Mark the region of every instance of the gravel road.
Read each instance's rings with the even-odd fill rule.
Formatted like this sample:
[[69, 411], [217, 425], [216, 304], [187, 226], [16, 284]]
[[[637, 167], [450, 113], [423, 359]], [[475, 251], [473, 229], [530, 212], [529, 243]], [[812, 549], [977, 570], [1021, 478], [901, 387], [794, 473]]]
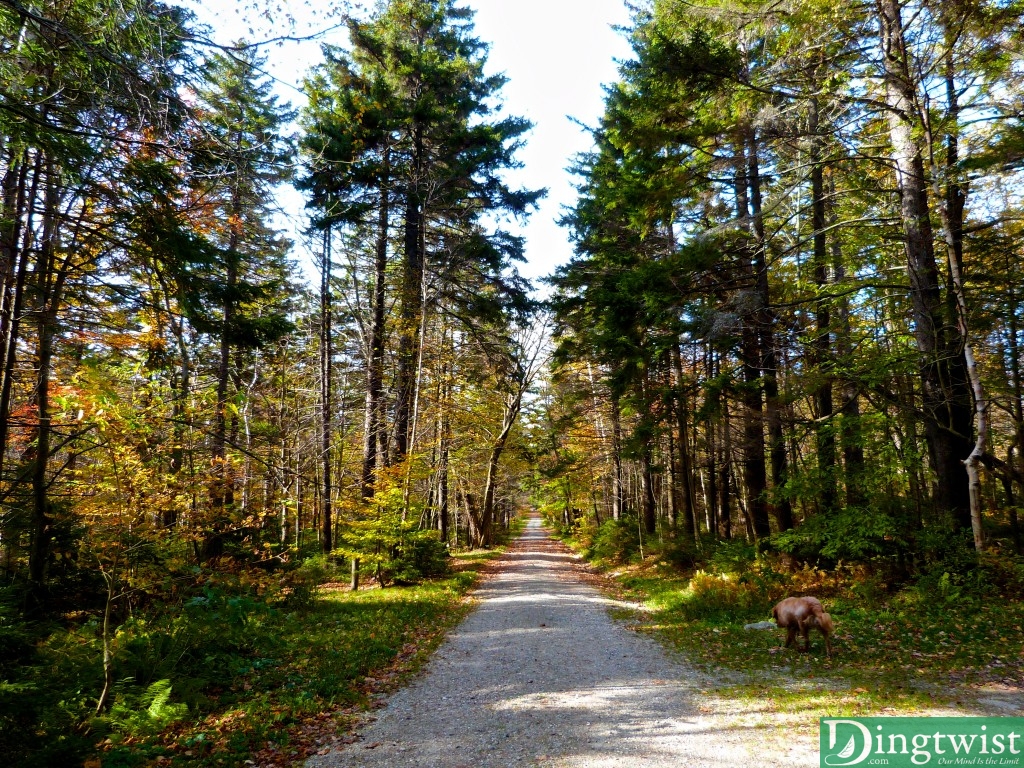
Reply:
[[[480, 605], [446, 640], [414, 683], [393, 695], [360, 732], [361, 741], [307, 761], [308, 768], [374, 767], [485, 768], [532, 766], [607, 768], [701, 768], [705, 766], [818, 766], [817, 747], [802, 720], [789, 724], [758, 704], [733, 709], [706, 690], [715, 684], [649, 638], [630, 630], [607, 613], [615, 603], [584, 582], [578, 561], [544, 531], [536, 518], [476, 594]], [[804, 726], [799, 737], [790, 726]]]

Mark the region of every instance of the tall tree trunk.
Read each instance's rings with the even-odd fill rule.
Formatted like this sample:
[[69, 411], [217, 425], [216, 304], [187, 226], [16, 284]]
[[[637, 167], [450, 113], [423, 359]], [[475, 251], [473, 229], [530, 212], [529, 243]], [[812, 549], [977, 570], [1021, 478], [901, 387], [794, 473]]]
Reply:
[[[35, 157], [30, 188], [18, 190], [12, 214], [17, 216], [17, 220], [11, 223], [6, 235], [11, 241], [3, 246], [10, 251], [4, 258], [12, 260], [6, 269], [14, 270], [12, 294], [8, 290], [8, 282], [5, 275], [4, 318], [3, 335], [0, 339], [3, 351], [2, 379], [0, 383], [0, 480], [2, 476], [9, 434], [9, 419], [13, 394], [13, 383], [17, 361], [17, 352], [29, 263], [29, 250], [33, 229], [32, 225], [33, 211], [29, 201], [35, 200], [42, 175], [42, 153]], [[22, 215], [26, 218], [19, 234], [18, 228]], [[5, 217], [8, 209], [5, 202]]]
[[958, 125], [960, 112], [952, 62], [952, 43], [947, 32], [947, 44], [950, 48], [946, 64], [947, 117], [946, 154], [943, 172], [946, 182], [944, 190], [939, 189], [939, 173], [932, 173], [937, 194], [943, 193], [940, 208], [940, 219], [945, 240], [952, 292], [955, 300], [958, 333], [962, 344], [966, 372], [973, 394], [976, 417], [976, 439], [973, 449], [964, 461], [968, 481], [970, 517], [975, 549], [980, 552], [984, 547], [984, 533], [982, 515], [983, 501], [980, 474], [981, 461], [986, 452], [988, 433], [988, 402], [975, 357], [973, 344], [970, 339], [969, 315], [962, 272], [963, 252], [963, 218], [966, 201], [966, 191], [959, 181]]
[[37, 411], [37, 423], [32, 454], [31, 485], [32, 490], [31, 537], [29, 556], [29, 580], [37, 599], [41, 599], [52, 537], [47, 475], [50, 453], [50, 442], [52, 431], [49, 395], [53, 348], [53, 339], [55, 316], [45, 304], [38, 309], [37, 320], [36, 384], [33, 396]]
[[438, 522], [442, 541], [447, 543], [449, 535], [449, 457], [452, 439], [450, 417], [450, 394], [451, 390], [450, 373], [450, 362], [447, 355], [448, 349], [447, 334], [442, 330], [442, 352], [445, 356], [440, 375], [438, 401], [438, 419], [437, 428], [439, 451], [437, 471], [437, 506]]
[[35, 298], [34, 311], [37, 331], [36, 348], [36, 379], [33, 396], [37, 412], [37, 422], [31, 455], [31, 512], [29, 560], [29, 581], [36, 600], [41, 603], [44, 598], [44, 585], [52, 538], [52, 521], [47, 478], [51, 447], [52, 428], [49, 397], [53, 355], [53, 343], [57, 320], [56, 309], [60, 302], [64, 277], [57, 264], [58, 210], [60, 197], [54, 164], [47, 159], [42, 230], [38, 259], [33, 277]]
[[719, 477], [717, 482], [719, 495], [718, 508], [718, 535], [722, 538], [727, 540], [733, 538], [732, 523], [733, 480], [732, 468], [733, 454], [732, 427], [728, 401], [724, 401], [722, 410], [723, 416], [722, 424], [721, 457], [719, 464]]
[[[778, 530], [787, 530], [793, 527], [792, 507], [785, 487], [788, 481], [788, 459], [783, 428], [782, 411], [778, 380], [780, 370], [778, 350], [775, 330], [776, 320], [771, 301], [767, 259], [767, 244], [763, 214], [759, 160], [759, 145], [756, 131], [751, 127], [747, 132], [748, 156], [748, 178], [753, 230], [755, 241], [753, 257], [756, 280], [756, 326], [761, 359], [760, 366], [769, 439], [769, 451], [775, 497], [774, 511]], [[759, 531], [758, 535], [767, 535]]]
[[951, 513], [958, 528], [971, 528], [969, 483], [962, 464], [973, 449], [970, 438], [972, 415], [970, 391], [965, 370], [962, 339], [948, 340], [950, 329], [943, 315], [943, 304], [935, 255], [929, 205], [928, 182], [924, 169], [923, 126], [907, 49], [899, 0], [876, 0], [879, 17], [880, 42], [883, 55], [885, 94], [893, 161], [900, 198], [900, 210], [911, 289], [911, 302], [915, 339], [920, 356], [920, 373], [925, 434], [935, 479], [934, 503], [939, 511]]
[[501, 430], [491, 448], [488, 459], [484, 496], [478, 529], [478, 543], [485, 546], [490, 546], [493, 542], [494, 503], [497, 478], [498, 466], [509, 436], [518, 416], [522, 402], [522, 391], [518, 391], [508, 397]]
[[[677, 528], [682, 508], [682, 496], [681, 481], [676, 446], [677, 439], [673, 429], [669, 428], [666, 435], [667, 441], [668, 495], [668, 513], [667, 522], [669, 531], [674, 535]], [[671, 411], [675, 411], [677, 406], [673, 405]]]
[[[744, 442], [742, 451], [744, 476], [749, 502], [749, 514], [756, 537], [767, 537], [770, 533], [770, 524], [766, 497], [767, 491], [767, 469], [765, 453], [763, 397], [763, 362], [758, 328], [760, 317], [759, 307], [747, 307], [742, 320], [740, 355], [744, 381], [742, 392], [742, 402], [744, 406], [743, 425]], [[737, 141], [737, 149], [735, 189], [737, 214], [741, 222], [748, 221], [750, 216], [748, 166], [746, 155], [746, 144]], [[759, 278], [756, 265], [756, 255], [751, 254], [749, 249], [744, 249], [741, 258], [741, 268], [750, 285], [747, 304], [757, 304], [759, 300]], [[759, 250], [755, 243], [753, 251]]]
[[[426, 341], [428, 301], [425, 292], [425, 276], [421, 275], [421, 285], [420, 314], [418, 324], [419, 331], [416, 346], [416, 356], [410, 424], [407, 451], [414, 452], [417, 445], [420, 410], [420, 402], [422, 390], [424, 367], [424, 354], [427, 346]], [[411, 501], [413, 466], [411, 461], [406, 463], [403, 493], [403, 509], [401, 518], [404, 523], [409, 515]], [[421, 228], [420, 254], [425, 253], [425, 245]]]
[[227, 524], [226, 513], [233, 504], [233, 482], [227, 454], [228, 426], [228, 391], [231, 378], [231, 355], [237, 305], [236, 291], [239, 278], [239, 248], [242, 238], [240, 214], [241, 210], [241, 200], [237, 185], [232, 194], [230, 227], [226, 259], [225, 293], [217, 372], [216, 408], [212, 450], [215, 467], [214, 485], [211, 500], [215, 513], [214, 530], [207, 542], [207, 555], [212, 556], [219, 554], [223, 542], [219, 541], [223, 529]]
[[833, 394], [834, 375], [832, 361], [830, 298], [827, 294], [829, 288], [824, 173], [822, 154], [822, 138], [819, 132], [818, 101], [812, 98], [810, 105], [809, 131], [811, 138], [810, 156], [812, 199], [813, 259], [814, 280], [818, 296], [815, 303], [815, 335], [811, 347], [818, 382], [813, 394], [817, 423], [815, 434], [816, 450], [821, 491], [820, 507], [827, 515], [836, 509], [836, 490], [835, 471], [837, 458], [835, 432], [832, 418], [834, 413]]
[[440, 443], [437, 484], [438, 488], [437, 493], [438, 518], [441, 540], [447, 543], [449, 538], [450, 513], [449, 508], [449, 457], [451, 437], [447, 413], [443, 412], [441, 416], [440, 431]]
[[[719, 457], [718, 424], [715, 414], [716, 406], [709, 406], [709, 411], [705, 418], [704, 426], [707, 472], [701, 476], [707, 478], [703, 489], [705, 504], [705, 525], [709, 534], [714, 534], [718, 529], [719, 512], [718, 483], [718, 461]], [[718, 370], [716, 353], [709, 345], [705, 345], [704, 351], [706, 378], [711, 381], [717, 376]], [[717, 391], [713, 396], [717, 403], [721, 403], [723, 395]], [[695, 529], [699, 532], [700, 526], [695, 523]]]
[[333, 348], [331, 282], [332, 261], [331, 250], [331, 231], [329, 226], [325, 231], [324, 238], [320, 296], [321, 312], [320, 335], [321, 395], [321, 454], [322, 470], [321, 545], [324, 553], [330, 553], [333, 548], [332, 469], [331, 449], [333, 434], [333, 407], [332, 396]]
[[[840, 411], [842, 415], [840, 440], [843, 458], [845, 501], [849, 507], [862, 507], [866, 498], [863, 486], [865, 467], [864, 451], [860, 427], [860, 404], [861, 386], [853, 376], [845, 375], [841, 381], [842, 401]], [[835, 349], [839, 359], [845, 368], [852, 360], [853, 352], [852, 329], [850, 303], [844, 290], [837, 304], [837, 324]], [[828, 227], [833, 233], [831, 240], [831, 255], [836, 284], [842, 286], [846, 279], [846, 272], [840, 240], [836, 233], [838, 222], [833, 203], [827, 201], [835, 197], [835, 188], [830, 176], [828, 186], [828, 198], [826, 202], [826, 214]]]
[[[15, 283], [22, 250], [20, 246], [21, 242], [27, 196], [29, 163], [12, 155], [9, 159], [0, 187], [0, 256], [0, 339], [8, 339], [15, 318], [14, 313]], [[0, 344], [0, 371], [6, 370], [7, 344]], [[6, 439], [6, 424], [2, 424], [4, 431], [0, 436], [0, 462], [2, 462]], [[6, 422], [6, 412], [1, 412], [0, 421]]]
[[[706, 468], [699, 471], [702, 493], [704, 501], [705, 524], [707, 532], [712, 533], [717, 532], [719, 515], [718, 496], [718, 459], [717, 436], [717, 422], [709, 417], [704, 423], [706, 459]], [[701, 530], [699, 525], [695, 519], [695, 531]]]
[[[178, 350], [178, 366], [174, 374], [172, 384], [173, 397], [171, 417], [172, 421], [172, 442], [170, 457], [170, 470], [172, 475], [178, 476], [183, 472], [185, 465], [185, 447], [189, 409], [188, 405], [191, 383], [191, 356], [185, 336], [184, 320], [180, 317], [175, 317], [174, 309], [171, 305], [171, 290], [181, 291], [181, 286], [172, 287], [162, 274], [158, 274], [171, 330]], [[173, 505], [169, 505], [161, 512], [161, 526], [172, 527], [178, 522], [178, 511]], [[179, 294], [179, 305], [183, 304], [182, 298]]]
[[686, 381], [683, 370], [681, 353], [678, 345], [673, 344], [671, 350], [672, 363], [675, 375], [675, 411], [678, 440], [676, 448], [679, 466], [679, 477], [678, 482], [681, 503], [679, 513], [684, 523], [687, 536], [692, 539], [696, 537], [695, 496], [693, 466], [690, 450], [689, 428], [687, 415], [688, 407], [686, 392]]
[[640, 476], [642, 519], [645, 533], [652, 536], [656, 531], [656, 502], [653, 473], [653, 464], [651, 440], [647, 439], [641, 453], [641, 469]]
[[[595, 428], [598, 436], [602, 452], [607, 448], [609, 438], [602, 413], [601, 401], [598, 395], [596, 380], [593, 371], [593, 364], [588, 360], [586, 364], [588, 379], [590, 386], [590, 398]], [[603, 471], [600, 476], [603, 490], [602, 497], [606, 504], [612, 496], [610, 492], [611, 484], [607, 475]], [[595, 518], [600, 526], [600, 514], [597, 510], [596, 502], [597, 494], [597, 484], [595, 483], [594, 491], [595, 505]]]
[[237, 305], [236, 291], [239, 278], [239, 247], [242, 235], [239, 215], [241, 208], [240, 196], [236, 186], [232, 194], [229, 240], [226, 254], [225, 297], [219, 344], [215, 415], [211, 450], [214, 468], [210, 490], [210, 502], [213, 514], [212, 528], [205, 532], [201, 551], [204, 560], [213, 560], [222, 554], [224, 547], [224, 536], [230, 526], [230, 511], [234, 504], [234, 480], [227, 451], [228, 437], [228, 393], [231, 380], [231, 356]]
[[621, 519], [624, 511], [624, 485], [623, 481], [621, 451], [622, 447], [621, 416], [618, 398], [613, 394], [610, 399], [611, 409], [612, 433], [611, 455], [612, 463], [612, 518], [617, 521]]
[[406, 193], [404, 236], [404, 256], [399, 323], [400, 340], [398, 353], [397, 392], [394, 433], [395, 462], [404, 458], [409, 450], [415, 384], [417, 375], [418, 347], [424, 274], [423, 232], [424, 220], [419, 187], [419, 164], [423, 153], [421, 129], [417, 128], [414, 137], [413, 161], [414, 165], [413, 178]]
[[[1010, 399], [1010, 408], [1014, 424], [1014, 440], [1016, 451], [1011, 448], [1007, 460], [1009, 465], [1017, 471], [1018, 477], [1024, 477], [1024, 384], [1020, 360], [1020, 349], [1018, 341], [1020, 329], [1018, 317], [1020, 310], [1019, 299], [1012, 279], [1008, 286], [1007, 339], [1008, 354], [1000, 355], [1001, 359], [1008, 359], [1010, 367], [1009, 376], [1013, 395]], [[1007, 496], [1010, 515], [1011, 529], [1016, 551], [1021, 554], [1021, 533], [1015, 505], [1012, 499], [1014, 495], [1011, 481]], [[1007, 262], [1016, 257], [1007, 252], [1006, 256]], [[1010, 263], [1007, 263], [1007, 272], [1011, 271]]]
[[388, 255], [388, 233], [390, 214], [390, 195], [389, 186], [390, 152], [384, 149], [384, 171], [379, 185], [380, 203], [378, 214], [378, 230], [375, 250], [374, 279], [372, 302], [372, 320], [368, 342], [367, 387], [365, 403], [362, 464], [361, 473], [361, 494], [364, 499], [373, 497], [374, 473], [377, 467], [378, 451], [383, 423], [383, 375], [385, 344], [386, 274]]

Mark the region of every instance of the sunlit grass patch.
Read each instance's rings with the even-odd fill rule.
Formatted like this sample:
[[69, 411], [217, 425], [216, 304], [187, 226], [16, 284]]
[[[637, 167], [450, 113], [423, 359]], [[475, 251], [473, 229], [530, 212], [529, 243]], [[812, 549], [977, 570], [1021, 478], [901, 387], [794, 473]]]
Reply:
[[[398, 686], [419, 670], [450, 628], [459, 622], [472, 607], [464, 598], [478, 577], [480, 567], [500, 555], [501, 549], [459, 553], [449, 574], [416, 585], [356, 591], [326, 590], [300, 610], [261, 606], [257, 620], [244, 622], [245, 643], [226, 651], [217, 647], [218, 656], [185, 671], [171, 682], [174, 691], [189, 691], [190, 713], [159, 734], [109, 733], [102, 746], [102, 764], [107, 768], [143, 766], [244, 766], [249, 759], [265, 766], [289, 766], [345, 732], [361, 711], [374, 707], [378, 695]], [[223, 616], [212, 610], [210, 616], [196, 615], [193, 630], [197, 635], [222, 633]]]
[[[984, 686], [1012, 692], [1024, 691], [1024, 603], [1010, 599], [993, 599], [957, 591], [944, 597], [911, 586], [890, 595], [866, 584], [857, 571], [826, 572], [807, 569], [793, 573], [775, 573], [759, 562], [745, 571], [682, 573], [650, 561], [613, 570], [614, 579], [626, 590], [625, 597], [646, 608], [629, 619], [633, 629], [653, 634], [720, 682], [714, 693], [750, 703], [766, 701], [779, 712], [805, 713], [808, 718], [878, 714], [912, 714], [942, 705], [972, 704], [974, 692]], [[770, 619], [773, 604], [788, 594], [817, 594], [835, 621], [834, 656], [827, 658], [821, 636], [812, 631], [809, 654], [783, 648], [784, 630], [744, 630], [744, 624]]]

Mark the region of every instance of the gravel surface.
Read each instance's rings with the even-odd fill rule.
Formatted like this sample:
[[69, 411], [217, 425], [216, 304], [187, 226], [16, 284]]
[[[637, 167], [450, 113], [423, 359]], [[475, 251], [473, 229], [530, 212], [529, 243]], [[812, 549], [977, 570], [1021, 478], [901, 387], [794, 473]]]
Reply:
[[[308, 768], [373, 767], [486, 768], [533, 766], [608, 768], [700, 768], [704, 766], [818, 766], [817, 745], [802, 720], [788, 724], [765, 707], [724, 703], [705, 690], [716, 684], [678, 658], [671, 658], [659, 644], [610, 618], [607, 609], [618, 604], [585, 583], [578, 560], [544, 531], [535, 517], [523, 535], [476, 593], [480, 606], [448, 637], [416, 682], [392, 696], [386, 707], [367, 720], [358, 741], [338, 751], [309, 759]], [[797, 737], [789, 726], [800, 724], [804, 735]]]

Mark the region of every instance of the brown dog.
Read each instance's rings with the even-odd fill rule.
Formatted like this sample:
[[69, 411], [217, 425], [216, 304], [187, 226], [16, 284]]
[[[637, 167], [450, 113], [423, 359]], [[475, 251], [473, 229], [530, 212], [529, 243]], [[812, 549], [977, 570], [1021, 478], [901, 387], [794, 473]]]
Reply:
[[830, 637], [833, 632], [833, 625], [830, 615], [825, 612], [819, 600], [813, 597], [791, 597], [782, 600], [774, 607], [772, 613], [778, 627], [787, 629], [787, 639], [784, 647], [791, 647], [794, 643], [798, 629], [804, 641], [803, 651], [809, 651], [809, 631], [813, 628], [819, 629], [824, 638], [827, 654], [830, 658], [832, 651]]

